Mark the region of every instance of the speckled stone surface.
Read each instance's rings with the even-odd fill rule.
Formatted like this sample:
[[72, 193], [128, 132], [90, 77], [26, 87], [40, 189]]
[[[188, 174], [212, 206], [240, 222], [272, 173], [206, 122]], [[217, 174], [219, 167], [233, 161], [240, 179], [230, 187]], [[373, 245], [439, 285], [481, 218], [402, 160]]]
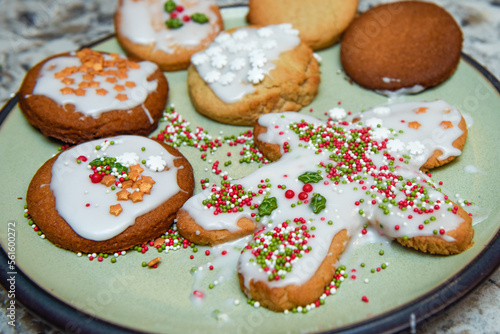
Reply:
[[[103, 37], [113, 32], [112, 18], [117, 0], [0, 0], [0, 104], [3, 105], [17, 90], [27, 70], [39, 61], [53, 54], [77, 49], [80, 46]], [[500, 333], [500, 270], [497, 270], [493, 275], [458, 303], [414, 327], [410, 332], [425, 333]], [[500, 0], [435, 0], [436, 3], [446, 8], [455, 18], [462, 28], [465, 37], [463, 51], [471, 56], [500, 79]], [[0, 286], [0, 333], [58, 333], [57, 329], [44, 322], [17, 304], [15, 328], [7, 324], [6, 309], [9, 299], [6, 291]], [[372, 0], [360, 0], [359, 10], [363, 11], [377, 4], [388, 1]], [[244, 4], [245, 0], [217, 0], [220, 5], [235, 4]]]

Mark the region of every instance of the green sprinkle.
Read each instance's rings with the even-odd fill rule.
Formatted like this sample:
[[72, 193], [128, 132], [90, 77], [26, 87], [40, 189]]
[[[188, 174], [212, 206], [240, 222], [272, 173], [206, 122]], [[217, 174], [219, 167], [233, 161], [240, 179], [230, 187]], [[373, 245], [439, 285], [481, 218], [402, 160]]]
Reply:
[[202, 24], [207, 23], [209, 20], [207, 16], [205, 14], [201, 13], [195, 13], [191, 15], [191, 18], [194, 22]]
[[183, 26], [183, 24], [181, 20], [177, 18], [170, 18], [165, 21], [166, 26], [170, 29], [175, 29], [179, 28]]
[[164, 6], [164, 10], [169, 13], [171, 13], [175, 10], [177, 6], [175, 2], [171, 0], [170, 0], [166, 2]]

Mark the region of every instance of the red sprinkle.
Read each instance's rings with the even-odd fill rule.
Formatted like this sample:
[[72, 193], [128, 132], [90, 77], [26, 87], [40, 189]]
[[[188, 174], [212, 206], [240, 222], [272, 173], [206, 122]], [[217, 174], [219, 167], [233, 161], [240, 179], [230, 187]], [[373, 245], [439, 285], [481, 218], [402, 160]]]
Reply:
[[369, 301], [369, 300], [366, 296], [362, 296], [361, 300], [364, 302], [368, 303]]

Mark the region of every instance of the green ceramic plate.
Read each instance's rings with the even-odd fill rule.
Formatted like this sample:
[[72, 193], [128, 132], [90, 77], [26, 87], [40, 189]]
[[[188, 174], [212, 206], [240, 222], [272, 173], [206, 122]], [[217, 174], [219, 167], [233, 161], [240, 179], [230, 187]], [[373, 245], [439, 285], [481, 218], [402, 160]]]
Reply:
[[[0, 145], [2, 188], [0, 195], [0, 209], [1, 215], [0, 240], [3, 250], [0, 267], [4, 286], [10, 287], [6, 280], [11, 274], [16, 277], [18, 300], [62, 329], [99, 332], [110, 332], [122, 330], [177, 333], [184, 332], [262, 333], [281, 332], [297, 333], [348, 329], [352, 331], [371, 329], [377, 331], [403, 329], [449, 305], [477, 285], [498, 266], [500, 211], [497, 201], [500, 178], [498, 151], [495, 140], [500, 123], [498, 81], [464, 54], [455, 75], [439, 87], [405, 98], [405, 100], [426, 100], [443, 99], [456, 106], [462, 111], [471, 125], [463, 155], [452, 163], [433, 172], [434, 179], [443, 181], [450, 192], [477, 203], [482, 221], [475, 225], [475, 245], [463, 254], [447, 257], [426, 255], [391, 243], [370, 245], [356, 249], [342, 262], [350, 270], [355, 269], [356, 279], [349, 278], [342, 285], [336, 295], [327, 298], [325, 305], [306, 314], [282, 314], [249, 306], [239, 287], [235, 271], [213, 289], [207, 288], [217, 277], [217, 269], [205, 276], [200, 285], [207, 295], [201, 307], [189, 301], [194, 281], [190, 269], [205, 263], [207, 259], [202, 248], [190, 261], [191, 250], [162, 254], [162, 263], [156, 270], [142, 268], [141, 263], [158, 256], [155, 250], [144, 254], [130, 252], [113, 264], [108, 259], [101, 263], [77, 257], [74, 253], [59, 249], [33, 232], [23, 215], [26, 189], [36, 170], [55, 153], [61, 144], [45, 137], [25, 120], [14, 100], [1, 112]], [[320, 93], [311, 105], [302, 111], [323, 118], [325, 112], [341, 103], [341, 107], [354, 112], [388, 102], [387, 98], [352, 84], [342, 73], [338, 45], [318, 53], [322, 57]], [[249, 128], [218, 124], [197, 114], [191, 106], [186, 87], [186, 71], [166, 73], [171, 89], [169, 101], [183, 117], [191, 123], [191, 127], [201, 126], [212, 136], [239, 134]], [[209, 172], [211, 164], [200, 159], [201, 152], [184, 146], [181, 151], [189, 158], [195, 169], [195, 180], [207, 177], [214, 183], [218, 178]], [[223, 9], [227, 28], [244, 25], [245, 7]], [[233, 158], [233, 164], [226, 168], [230, 176], [238, 178], [257, 168], [256, 164], [240, 164]], [[98, 51], [123, 52], [113, 37], [95, 46]], [[9, 237], [15, 231], [15, 260], [17, 267], [9, 269], [6, 255], [9, 251]], [[208, 159], [226, 161], [228, 151], [235, 153], [239, 150], [225, 145]], [[387, 269], [370, 273], [383, 263], [389, 263]], [[363, 295], [369, 298], [369, 303], [360, 301]], [[158, 131], [166, 126], [161, 122]], [[240, 300], [240, 305], [235, 305], [234, 300]], [[378, 255], [384, 249], [385, 255]]]

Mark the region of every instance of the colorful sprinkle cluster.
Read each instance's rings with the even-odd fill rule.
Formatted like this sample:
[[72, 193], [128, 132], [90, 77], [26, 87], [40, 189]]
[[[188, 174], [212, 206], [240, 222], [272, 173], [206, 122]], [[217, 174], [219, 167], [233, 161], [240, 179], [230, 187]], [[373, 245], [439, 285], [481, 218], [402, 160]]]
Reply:
[[[243, 146], [239, 153], [240, 156], [239, 163], [247, 163], [256, 162], [262, 164], [266, 164], [270, 162], [256, 147], [253, 141], [253, 132], [249, 130], [237, 136], [229, 136], [214, 138], [205, 131], [202, 127], [198, 127], [193, 131], [190, 126], [190, 123], [184, 120], [180, 114], [176, 112], [174, 107], [168, 107], [164, 113], [162, 121], [167, 123], [164, 129], [153, 138], [167, 143], [178, 149], [184, 146], [196, 148], [203, 153], [200, 158], [205, 161], [207, 160], [207, 153], [214, 153], [225, 144], [231, 147]], [[227, 156], [231, 156], [229, 152]]]
[[[76, 66], [66, 67], [62, 70], [54, 74], [54, 77], [62, 82], [66, 86], [60, 90], [62, 94], [67, 95], [85, 96], [88, 90], [94, 90], [97, 95], [116, 94], [114, 98], [120, 101], [125, 101], [129, 99], [128, 95], [124, 93], [126, 88], [133, 88], [137, 85], [132, 81], [126, 81], [124, 85], [117, 84], [119, 80], [123, 80], [128, 78], [128, 72], [132, 69], [136, 69], [141, 68], [139, 64], [121, 57], [115, 53], [110, 54], [111, 59], [106, 59], [104, 54], [86, 48], [77, 52], [76, 55], [81, 61], [81, 66]], [[114, 92], [109, 92], [100, 86], [99, 80], [94, 80], [97, 76], [106, 77], [106, 82], [113, 84], [117, 83], [113, 88]], [[84, 73], [82, 76], [82, 81], [78, 83], [78, 88], [72, 88], [71, 85], [76, 86], [75, 79], [71, 76], [75, 73]]]
[[282, 223], [270, 231], [261, 230], [260, 233], [256, 233], [253, 239], [245, 248], [242, 252], [246, 250], [250, 250], [256, 261], [260, 266], [268, 275], [268, 281], [277, 281], [285, 278], [286, 273], [291, 271], [294, 263], [305, 253], [310, 253], [311, 247], [307, 245], [309, 239], [316, 236], [311, 234], [303, 218], [296, 218], [293, 222], [287, 221]]
[[[395, 162], [397, 158], [391, 155], [387, 149], [388, 138], [378, 142], [371, 137], [372, 130], [369, 126], [351, 129], [344, 128], [350, 123], [344, 122], [337, 123], [329, 122], [325, 125], [317, 126], [304, 122], [290, 124], [290, 129], [296, 133], [302, 143], [298, 146], [315, 148], [317, 153], [327, 150], [333, 153], [329, 156], [334, 162], [326, 164], [322, 163], [319, 167], [323, 168], [329, 181], [336, 185], [341, 184], [353, 184], [357, 185], [354, 189], [364, 192], [361, 198], [355, 202], [356, 206], [367, 205], [376, 205], [385, 215], [389, 215], [394, 208], [398, 208], [402, 212], [412, 212], [405, 216], [411, 220], [414, 214], [428, 214], [440, 210], [442, 205], [439, 200], [435, 203], [429, 199], [427, 187], [419, 183], [417, 179], [405, 179], [396, 173]], [[371, 157], [382, 152], [384, 164], [380, 166], [375, 165]], [[411, 157], [404, 155], [398, 160], [406, 164]], [[395, 199], [401, 191], [405, 196], [405, 200], [396, 201]], [[433, 229], [434, 234], [446, 234], [445, 229]], [[422, 180], [426, 185], [438, 190], [429, 180]], [[425, 220], [425, 225], [435, 220], [432, 215], [429, 220]], [[458, 208], [451, 208], [452, 213], [457, 213]], [[358, 214], [363, 215], [365, 210], [360, 209]], [[447, 206], [451, 205], [449, 200], [445, 197]], [[368, 202], [364, 199], [367, 195], [371, 198]], [[425, 226], [421, 224], [418, 229], [422, 230]], [[394, 228], [399, 229], [399, 225]]]
[[243, 211], [243, 207], [247, 206], [253, 209], [259, 206], [256, 204], [252, 204], [252, 200], [257, 194], [250, 191], [246, 192], [244, 187], [240, 184], [230, 184], [227, 180], [222, 180], [220, 186], [212, 185], [210, 198], [203, 201], [203, 205], [208, 209], [213, 208], [213, 214], [217, 215], [221, 213], [234, 213]]

